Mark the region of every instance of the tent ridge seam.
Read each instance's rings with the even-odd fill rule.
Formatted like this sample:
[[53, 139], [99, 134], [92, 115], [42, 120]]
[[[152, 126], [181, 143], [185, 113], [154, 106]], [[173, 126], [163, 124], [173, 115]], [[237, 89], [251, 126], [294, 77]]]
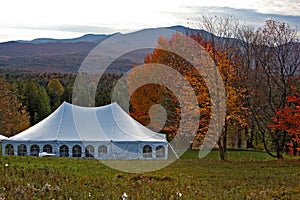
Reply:
[[61, 129], [62, 121], [64, 115], [65, 107], [65, 103], [62, 110], [62, 112], [61, 117], [59, 123], [59, 124], [56, 135], [56, 140], [58, 140], [58, 136]]

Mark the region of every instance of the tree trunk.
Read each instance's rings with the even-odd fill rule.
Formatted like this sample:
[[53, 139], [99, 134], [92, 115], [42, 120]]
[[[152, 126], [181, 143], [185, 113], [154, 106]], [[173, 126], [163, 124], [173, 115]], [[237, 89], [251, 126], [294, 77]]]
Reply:
[[225, 121], [226, 125], [225, 123], [225, 128], [223, 138], [224, 136], [223, 141], [223, 146], [224, 156], [224, 160], [227, 160], [227, 124]]
[[283, 159], [283, 157], [282, 153], [278, 147], [276, 150], [276, 158], [279, 159]]
[[224, 129], [221, 134], [217, 143], [219, 147], [220, 160], [225, 161], [227, 160], [227, 132], [228, 128], [227, 125], [227, 121], [225, 118], [225, 122]]
[[250, 148], [254, 148], [253, 142], [254, 136], [254, 129], [251, 129], [250, 134], [250, 139], [249, 144]]
[[264, 147], [264, 148], [267, 153], [268, 154], [272, 157], [275, 158], [276, 156], [270, 152], [270, 151], [267, 146], [265, 137], [265, 133], [262, 129], [261, 134], [262, 132], [262, 140]]
[[275, 131], [274, 135], [275, 133], [274, 141], [276, 153], [276, 158], [279, 159], [283, 159], [282, 150], [280, 142], [280, 138], [279, 131]]
[[242, 148], [242, 142], [241, 129], [239, 128], [237, 133], [238, 139], [237, 144], [237, 148]]
[[225, 154], [223, 144], [222, 139], [220, 138], [217, 143], [219, 147], [219, 152], [220, 160], [225, 161]]
[[254, 133], [254, 129], [249, 130], [249, 129], [246, 125], [245, 129], [246, 141], [246, 146], [247, 150], [249, 148], [253, 148], [253, 141]]

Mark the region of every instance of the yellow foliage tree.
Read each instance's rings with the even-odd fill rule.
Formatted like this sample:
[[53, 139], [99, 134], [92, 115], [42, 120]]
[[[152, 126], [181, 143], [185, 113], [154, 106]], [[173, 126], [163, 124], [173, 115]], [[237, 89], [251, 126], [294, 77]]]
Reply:
[[0, 134], [10, 137], [24, 130], [30, 126], [29, 115], [26, 110], [25, 106], [23, 106], [21, 102], [18, 100], [16, 92], [14, 87], [7, 82], [4, 78], [0, 78], [0, 92], [1, 90], [0, 97], [1, 104], [0, 109]]

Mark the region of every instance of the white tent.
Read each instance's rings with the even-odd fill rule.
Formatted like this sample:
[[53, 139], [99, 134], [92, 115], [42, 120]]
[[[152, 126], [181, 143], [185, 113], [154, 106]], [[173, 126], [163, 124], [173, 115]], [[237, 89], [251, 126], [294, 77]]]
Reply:
[[94, 157], [98, 159], [167, 159], [168, 151], [168, 143], [166, 139], [166, 135], [154, 132], [148, 129], [133, 119], [116, 103], [101, 107], [91, 108], [77, 106], [64, 102], [61, 106], [45, 119], [34, 126], [14, 136], [2, 141], [2, 149], [3, 155], [31, 155], [36, 156], [43, 152], [54, 155], [58, 157]]
[[7, 137], [2, 135], [0, 135], [0, 141], [4, 139], [7, 139]]

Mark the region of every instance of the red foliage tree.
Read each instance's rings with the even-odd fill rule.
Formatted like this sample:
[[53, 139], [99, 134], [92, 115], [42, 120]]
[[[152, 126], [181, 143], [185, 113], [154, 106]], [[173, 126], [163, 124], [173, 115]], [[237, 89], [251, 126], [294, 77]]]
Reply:
[[273, 118], [273, 123], [270, 125], [272, 129], [280, 131], [285, 131], [287, 132], [290, 139], [290, 143], [287, 143], [289, 149], [289, 153], [293, 155], [295, 155], [299, 154], [300, 150], [300, 96], [295, 87], [292, 87], [293, 93], [292, 95], [288, 96], [287, 95], [287, 99], [288, 105], [281, 109], [276, 110], [275, 115]]

